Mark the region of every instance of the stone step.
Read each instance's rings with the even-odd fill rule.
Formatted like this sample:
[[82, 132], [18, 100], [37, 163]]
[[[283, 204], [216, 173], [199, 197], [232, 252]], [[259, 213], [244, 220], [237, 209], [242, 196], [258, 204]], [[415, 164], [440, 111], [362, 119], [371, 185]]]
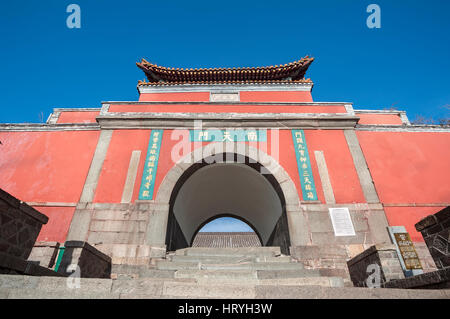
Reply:
[[299, 270], [304, 269], [303, 265], [299, 263], [288, 263], [270, 262], [256, 263], [250, 262], [252, 263], [230, 264], [200, 264], [200, 269], [213, 270], [246, 270], [244, 269], [253, 270]]
[[308, 269], [299, 269], [297, 270], [258, 270], [179, 270], [175, 272], [175, 278], [193, 278], [197, 280], [201, 279], [224, 280], [242, 280], [246, 282], [249, 280], [278, 280], [300, 278], [309, 278], [318, 277], [329, 278], [327, 277], [320, 276], [319, 272]]
[[332, 287], [344, 287], [344, 283], [342, 278], [338, 277], [301, 277], [297, 278], [289, 278], [267, 279], [258, 279], [257, 285], [285, 286], [309, 286]]
[[211, 298], [230, 299], [236, 298], [261, 299], [345, 299], [349, 300], [356, 299], [390, 299], [394, 300], [405, 299], [450, 299], [450, 289], [401, 289], [387, 288], [373, 289], [367, 288], [345, 287], [304, 286], [286, 285], [281, 285], [277, 286], [267, 285], [250, 285], [246, 286], [232, 285], [216, 285], [213, 287], [210, 285], [182, 285], [172, 284], [159, 291], [143, 291], [139, 293], [129, 293], [125, 292], [121, 293], [84, 291], [72, 291], [58, 292], [24, 289], [26, 288], [14, 288], [6, 289], [0, 288], [0, 299], [101, 299], [128, 299], [132, 298], [143, 299], [147, 298], [154, 299], [194, 299], [198, 298], [207, 299]]
[[175, 283], [173, 282], [164, 284], [163, 295], [169, 295], [167, 296], [190, 298], [215, 298], [238, 299], [249, 299], [255, 297], [255, 288], [254, 284], [218, 283], [201, 283], [197, 284], [185, 283]]
[[175, 270], [168, 270], [150, 269], [142, 269], [138, 274], [139, 278], [175, 278]]
[[3, 299], [117, 299], [121, 296], [118, 294], [113, 294], [109, 292], [97, 292], [93, 291], [89, 292], [84, 290], [48, 291], [36, 290], [32, 290], [21, 288], [13, 288], [11, 289], [0, 289], [0, 298]]
[[195, 247], [180, 249], [175, 252], [175, 255], [200, 256], [253, 256], [257, 257], [270, 256], [276, 256], [281, 255], [280, 247], [251, 247], [229, 248], [217, 248]]
[[292, 258], [289, 256], [276, 256], [278, 257], [270, 256], [257, 257], [249, 256], [201, 256], [179, 255], [175, 255], [168, 258], [168, 260], [179, 262], [199, 262], [203, 264], [228, 264], [232, 263], [253, 262], [274, 262], [287, 263], [292, 262]]
[[249, 269], [239, 270], [225, 270], [217, 269], [213, 270], [197, 269], [166, 270], [156, 269], [150, 269], [142, 265], [140, 269], [136, 269], [134, 273], [116, 274], [112, 275], [114, 279], [156, 278], [166, 279], [181, 278], [215, 278], [219, 279], [228, 278], [237, 278], [241, 280], [254, 279], [277, 279], [292, 278], [315, 277], [321, 277], [320, 270], [304, 269], [274, 270], [253, 270]]
[[311, 277], [327, 277], [320, 274], [320, 270], [306, 269], [273, 270], [250, 270], [246, 269], [242, 270], [218, 270], [192, 269], [172, 270], [150, 269], [142, 265], [141, 269], [137, 269], [134, 273], [113, 273], [113, 278], [126, 278], [130, 279], [137, 278], [187, 278], [189, 274], [193, 274], [193, 278], [197, 278], [199, 275], [204, 274], [214, 277], [228, 276], [229, 273], [233, 276], [240, 275], [244, 278], [274, 279], [279, 278], [288, 278]]
[[245, 285], [260, 285], [283, 286], [309, 286], [332, 287], [344, 287], [344, 283], [341, 277], [300, 277], [298, 278], [267, 279], [245, 279], [245, 283], [242, 283], [242, 279], [232, 278], [200, 278], [196, 279], [196, 283], [202, 285], [209, 284], [213, 285], [218, 284], [236, 285], [240, 284]]
[[319, 271], [311, 269], [292, 269], [290, 270], [258, 270], [257, 273], [257, 278], [260, 279], [280, 279], [293, 278], [314, 277], [324, 277], [326, 276], [321, 276]]
[[190, 262], [213, 263], [234, 263], [254, 261], [257, 258], [250, 256], [231, 256], [233, 255], [227, 256], [201, 256], [181, 255], [175, 255], [166, 259], [176, 262]]
[[282, 280], [277, 283], [273, 280], [269, 280], [255, 281], [250, 283], [222, 282], [217, 283], [206, 281], [196, 283], [184, 281], [167, 281], [117, 280], [113, 282], [111, 291], [102, 290], [98, 291], [86, 287], [81, 281], [81, 288], [75, 289], [70, 289], [66, 287], [62, 287], [56, 290], [40, 289], [31, 290], [22, 288], [6, 289], [0, 289], [0, 296], [4, 299], [8, 298], [13, 299], [90, 299], [143, 298], [187, 298], [191, 299], [195, 298], [246, 299], [255, 299], [257, 288], [267, 293], [267, 290], [262, 287], [270, 287], [274, 292], [278, 291], [272, 287], [285, 288], [284, 293], [291, 287], [298, 287], [298, 285], [309, 288], [318, 287], [338, 287], [330, 285], [329, 278], [321, 277], [316, 278], [298, 278], [290, 281], [291, 283]]
[[188, 262], [161, 260], [156, 260], [156, 269], [161, 270], [179, 270], [188, 269], [193, 270], [197, 269], [216, 270], [296, 270], [305, 268], [301, 263], [260, 262], [252, 262], [232, 263], [228, 264], [220, 263], [217, 264], [209, 263], [193, 262], [195, 261]]
[[160, 270], [150, 266], [144, 265], [114, 265], [113, 263], [111, 273], [111, 278], [116, 279], [123, 279], [146, 278], [174, 278], [175, 270]]
[[74, 299], [72, 298], [95, 299], [106, 298], [110, 299], [125, 298], [220, 298], [227, 299], [240, 298], [244, 299], [248, 298], [267, 299], [275, 298], [292, 299], [308, 298], [333, 299], [373, 299], [421, 299], [425, 298], [444, 299], [450, 299], [450, 289], [435, 290], [431, 289], [406, 289], [384, 288], [374, 289], [366, 288], [344, 287], [339, 286], [339, 282], [332, 277], [327, 277], [287, 279], [261, 280], [254, 284], [222, 282], [216, 283], [194, 281], [190, 279], [181, 278], [169, 280], [161, 279], [116, 280], [106, 279], [90, 279], [84, 278], [80, 279], [80, 287], [71, 289], [67, 285], [67, 278], [45, 277], [35, 277], [15, 275], [0, 275], [0, 299], [18, 299], [29, 298], [38, 299], [51, 298]]
[[250, 280], [257, 279], [257, 271], [247, 270], [179, 270], [175, 272], [174, 278], [193, 278], [197, 280], [202, 279], [207, 279], [218, 280], [222, 279], [227, 280], [234, 280], [245, 281]]
[[257, 257], [255, 258], [255, 262], [279, 262], [284, 263], [295, 262], [292, 257], [283, 255], [279, 256], [275, 256], [277, 257], [269, 256]]
[[161, 270], [171, 270], [190, 269], [194, 270], [197, 269], [201, 269], [200, 267], [200, 263], [198, 262], [174, 262], [167, 260], [157, 260], [156, 263], [156, 269]]

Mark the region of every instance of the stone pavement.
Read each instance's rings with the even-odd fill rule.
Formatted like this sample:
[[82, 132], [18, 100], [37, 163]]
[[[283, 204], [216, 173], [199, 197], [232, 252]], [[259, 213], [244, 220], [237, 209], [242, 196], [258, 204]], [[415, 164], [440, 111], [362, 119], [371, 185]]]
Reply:
[[0, 275], [0, 299], [48, 299], [131, 299], [142, 298], [161, 299], [180, 298], [184, 299], [201, 298], [237, 299], [279, 299], [365, 299], [450, 299], [450, 290], [421, 290], [378, 288], [334, 287], [308, 286], [301, 286], [293, 284], [281, 284], [235, 283], [202, 283], [192, 279], [180, 278], [175, 279], [161, 278], [127, 279], [96, 279], [84, 278], [79, 281], [79, 288], [68, 288], [67, 279], [72, 286], [76, 283], [69, 278], [20, 276], [21, 275]]

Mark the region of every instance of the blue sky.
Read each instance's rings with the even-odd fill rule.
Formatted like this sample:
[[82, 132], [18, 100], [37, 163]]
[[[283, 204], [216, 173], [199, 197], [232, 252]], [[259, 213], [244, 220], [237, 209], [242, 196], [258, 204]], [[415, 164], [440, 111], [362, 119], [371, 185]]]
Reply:
[[[116, 100], [137, 100], [136, 83], [145, 76], [134, 64], [143, 57], [161, 65], [173, 67], [215, 67], [258, 66], [284, 64], [308, 55], [316, 57], [307, 74], [315, 83], [312, 95], [316, 101], [352, 101], [355, 108], [364, 109], [370, 108], [381, 109], [393, 107], [407, 111], [411, 120], [418, 114], [436, 118], [448, 117], [450, 112], [444, 108], [450, 104], [450, 18], [450, 0], [421, 1], [399, 0], [392, 1], [364, 0], [268, 1], [162, 1], [50, 0], [36, 1], [0, 1], [1, 122], [44, 122], [54, 107], [99, 107], [101, 101]], [[81, 6], [81, 29], [66, 28], [66, 8], [71, 2]], [[371, 3], [377, 3], [381, 9], [381, 29], [369, 29], [366, 25], [367, 14], [366, 7]]]
[[222, 217], [213, 220], [207, 224], [203, 226], [200, 230], [200, 232], [218, 232], [216, 231], [225, 232], [253, 232], [253, 229], [248, 225], [241, 220], [230, 217]]

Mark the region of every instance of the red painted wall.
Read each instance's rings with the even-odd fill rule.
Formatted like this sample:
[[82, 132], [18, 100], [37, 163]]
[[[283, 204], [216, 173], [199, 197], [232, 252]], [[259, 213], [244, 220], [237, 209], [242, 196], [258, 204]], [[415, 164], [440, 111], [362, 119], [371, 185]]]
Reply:
[[[311, 92], [295, 91], [240, 91], [240, 101], [243, 102], [313, 102]], [[140, 94], [139, 101], [173, 101], [196, 102], [196, 101], [209, 102], [210, 92], [190, 92], [168, 93], [144, 93]]]
[[421, 234], [415, 230], [414, 224], [421, 220], [424, 217], [433, 214], [446, 207], [385, 207], [385, 211], [388, 219], [389, 225], [394, 226], [405, 226], [406, 230], [410, 235], [412, 240], [418, 242], [423, 242], [423, 238]]
[[[450, 203], [450, 133], [410, 132], [380, 132], [358, 131], [357, 135], [375, 184], [377, 192], [382, 203], [393, 204], [405, 204]], [[415, 232], [414, 224], [434, 210], [439, 208], [418, 207], [400, 208], [386, 208], [387, 217], [392, 226], [404, 225], [416, 240], [422, 239], [420, 235]]]
[[232, 112], [237, 113], [346, 113], [345, 107], [338, 105], [256, 105], [178, 105], [145, 105], [139, 104], [129, 105], [111, 104], [108, 112], [165, 112], [198, 113], [204, 112], [211, 113], [228, 113]]
[[34, 206], [35, 209], [49, 217], [48, 223], [43, 226], [36, 241], [54, 241], [62, 243], [65, 241], [75, 209], [75, 207], [56, 207]]
[[330, 178], [330, 182], [332, 186], [336, 202], [339, 203], [364, 203], [365, 200], [359, 180], [349, 148], [342, 130], [305, 130], [305, 135], [313, 170], [316, 187], [320, 189], [319, 198], [323, 203], [324, 201], [321, 184], [314, 153], [315, 150], [319, 151], [323, 151]]
[[94, 202], [120, 203], [127, 174], [132, 151], [137, 150], [141, 150], [141, 155], [133, 194], [132, 201], [137, 199], [141, 180], [144, 167], [151, 130], [115, 130], [112, 136], [99, 179], [94, 200]]
[[[450, 200], [450, 133], [402, 132], [380, 132], [356, 131], [379, 196], [382, 203], [410, 207], [384, 207], [389, 223], [395, 226], [404, 225], [416, 242], [423, 239], [415, 230], [414, 224], [422, 218], [439, 210]], [[59, 202], [74, 203], [78, 202], [97, 143], [99, 131], [56, 131], [52, 132], [0, 132], [0, 187], [22, 200], [30, 202]], [[304, 130], [319, 200], [325, 202], [314, 154], [315, 150], [323, 150], [337, 203], [361, 203], [365, 202], [357, 174], [343, 132], [339, 130]], [[132, 150], [141, 150], [141, 156], [132, 199], [136, 200], [138, 196], [150, 134], [150, 130], [115, 130], [113, 134], [99, 180], [94, 202], [120, 203]], [[35, 207], [50, 218], [49, 223], [42, 228], [39, 240], [64, 242], [74, 211], [74, 207]], [[301, 200], [302, 197], [291, 130], [280, 130], [279, 161], [296, 185]], [[171, 155], [173, 147], [180, 141], [170, 138], [174, 130], [165, 130], [163, 138], [155, 183], [154, 199], [164, 177], [174, 164]], [[261, 149], [275, 157], [272, 151], [272, 132], [268, 129], [268, 143], [257, 143]], [[431, 204], [442, 203], [442, 207], [426, 207]], [[208, 143], [196, 143], [197, 148]], [[412, 207], [417, 203], [425, 207]]]
[[297, 91], [265, 91], [267, 92], [261, 91], [240, 91], [240, 101], [243, 102], [311, 102], [313, 101], [312, 97], [311, 92]]
[[360, 114], [356, 113], [356, 116], [360, 117], [358, 124], [367, 124], [365, 125], [371, 124], [378, 125], [376, 124], [397, 125], [401, 125], [403, 124], [401, 119], [399, 115], [391, 114], [378, 114], [362, 113]]
[[[99, 131], [57, 131], [55, 132], [0, 132], [0, 170], [0, 187], [22, 201], [31, 202], [55, 202], [74, 203], [78, 202], [97, 143]], [[37, 210], [49, 217], [48, 223], [44, 225], [37, 240], [64, 242], [76, 207], [59, 207], [35, 206]]]
[[[315, 182], [319, 200], [324, 203], [324, 197], [316, 163], [314, 153], [315, 150], [322, 150], [326, 159], [331, 182], [335, 191], [335, 199], [339, 203], [365, 202], [364, 198], [356, 171], [353, 165], [353, 161], [344, 136], [342, 131], [326, 130], [305, 130], [306, 138]], [[300, 183], [291, 130], [279, 130], [280, 145], [279, 148], [279, 162], [289, 175], [293, 181], [297, 188], [300, 198], [302, 198]], [[172, 130], [165, 130], [158, 164], [157, 174], [155, 180], [155, 186], [154, 197], [155, 199], [160, 184], [167, 173], [175, 164], [171, 157], [172, 149], [179, 141], [171, 138]], [[270, 130], [267, 131], [268, 142], [261, 142], [256, 145], [251, 145], [261, 149], [274, 157], [276, 157], [272, 150], [272, 135]], [[194, 146], [191, 142], [191, 150], [194, 150]], [[202, 143], [197, 143], [197, 147], [201, 147]], [[140, 178], [137, 183], [140, 185]]]
[[0, 147], [0, 187], [14, 196], [24, 201], [41, 202], [78, 202], [97, 143], [99, 131], [57, 131], [53, 132], [0, 132], [0, 139], [2, 143]]
[[72, 111], [70, 112], [61, 112], [57, 122], [58, 124], [67, 123], [96, 123], [96, 117], [99, 115], [100, 111], [88, 111], [78, 112]]
[[[449, 155], [450, 145], [445, 133], [414, 133], [368, 132], [359, 131], [358, 135], [382, 203], [426, 203], [449, 202], [450, 189], [448, 184], [450, 168], [449, 164], [442, 159]], [[305, 130], [306, 139], [319, 201], [324, 201], [321, 183], [314, 154], [315, 150], [323, 151], [335, 197], [337, 203], [361, 203], [365, 202], [354, 164], [342, 130]], [[128, 130], [114, 132], [98, 185], [95, 202], [120, 202], [132, 150], [141, 150], [141, 159], [133, 199], [137, 199], [150, 131]], [[280, 130], [280, 163], [289, 174], [296, 185], [301, 195], [297, 166], [291, 132], [290, 130]], [[158, 192], [159, 185], [168, 171], [174, 164], [171, 157], [172, 147], [179, 142], [171, 139], [172, 130], [165, 130], [163, 138], [155, 183], [155, 194]], [[265, 143], [258, 144], [271, 155], [271, 135], [269, 130], [267, 148], [264, 147]], [[416, 181], [418, 183], [401, 182], [408, 175], [408, 181]], [[393, 181], [386, 184], [386, 180]]]

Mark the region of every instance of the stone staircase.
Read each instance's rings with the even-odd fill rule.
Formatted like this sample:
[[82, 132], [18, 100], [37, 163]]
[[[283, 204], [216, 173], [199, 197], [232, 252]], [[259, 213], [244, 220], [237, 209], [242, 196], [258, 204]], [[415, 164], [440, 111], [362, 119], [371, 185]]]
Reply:
[[319, 270], [305, 269], [302, 264], [297, 262], [289, 256], [281, 254], [279, 247], [216, 248], [195, 248], [178, 249], [175, 253], [168, 253], [165, 259], [154, 259], [149, 267], [135, 266], [114, 266], [112, 276], [119, 279], [130, 278], [157, 278], [161, 280], [166, 279], [172, 281], [182, 280], [201, 285], [213, 284], [242, 285], [287, 285], [333, 287], [344, 287], [343, 278], [321, 276]]
[[273, 247], [253, 248], [188, 248], [167, 254], [166, 258], [155, 259], [149, 266], [113, 265], [111, 279], [94, 279], [82, 278], [78, 280], [71, 278], [12, 275], [0, 275], [0, 299], [44, 298], [123, 299], [131, 298], [196, 299], [200, 298], [241, 299], [263, 299], [284, 298], [288, 299], [305, 298], [342, 298], [346, 299], [367, 298], [400, 299], [423, 298], [450, 298], [450, 290], [414, 290], [381, 288], [377, 289], [349, 287], [344, 287], [342, 278], [321, 276], [319, 270], [305, 269], [301, 263], [281, 254], [279, 248]]

